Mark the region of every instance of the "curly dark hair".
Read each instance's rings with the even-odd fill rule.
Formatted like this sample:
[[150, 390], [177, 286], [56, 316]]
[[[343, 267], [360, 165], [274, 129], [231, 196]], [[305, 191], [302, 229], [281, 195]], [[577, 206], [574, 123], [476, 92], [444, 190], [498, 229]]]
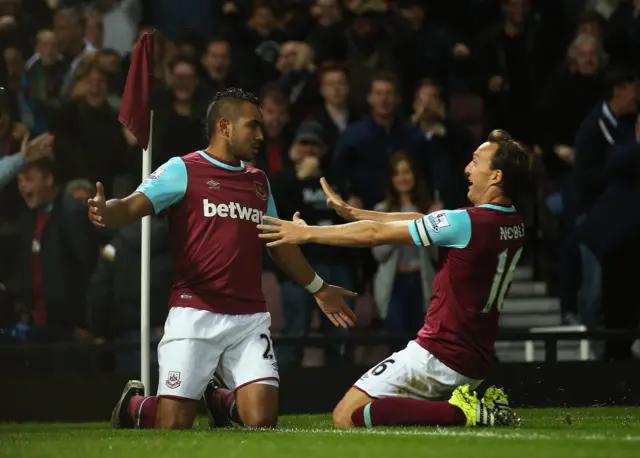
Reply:
[[215, 126], [221, 118], [231, 119], [232, 120], [236, 119], [240, 112], [240, 107], [245, 103], [247, 103], [259, 106], [259, 101], [255, 94], [245, 91], [240, 88], [231, 87], [216, 93], [207, 110], [205, 121], [206, 125], [206, 132], [209, 139], [215, 134]]

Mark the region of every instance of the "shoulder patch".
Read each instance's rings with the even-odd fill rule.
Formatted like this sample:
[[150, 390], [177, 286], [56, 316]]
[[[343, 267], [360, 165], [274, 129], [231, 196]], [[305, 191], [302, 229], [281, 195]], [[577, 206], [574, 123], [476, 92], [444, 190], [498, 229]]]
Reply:
[[428, 215], [427, 222], [428, 227], [434, 232], [438, 232], [442, 229], [451, 225], [448, 220], [445, 212], [439, 212]]
[[158, 180], [161, 174], [162, 174], [167, 170], [159, 166], [159, 168], [154, 171], [147, 179], [150, 180]]

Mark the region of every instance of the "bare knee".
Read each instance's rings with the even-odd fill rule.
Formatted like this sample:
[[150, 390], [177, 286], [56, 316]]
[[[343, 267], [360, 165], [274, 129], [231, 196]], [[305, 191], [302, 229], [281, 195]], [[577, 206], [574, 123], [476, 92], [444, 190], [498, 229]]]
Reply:
[[277, 426], [278, 414], [278, 387], [273, 385], [254, 383], [242, 387], [236, 391], [235, 396], [239, 416], [244, 426], [250, 428], [274, 428]]
[[158, 401], [158, 407], [155, 424], [155, 429], [175, 430], [190, 429], [193, 425], [195, 419], [197, 406], [196, 400], [183, 399], [165, 398], [161, 397]]
[[335, 408], [333, 412], [333, 425], [335, 428], [344, 429], [352, 428], [355, 426], [352, 420], [353, 413], [358, 409], [375, 400], [357, 388], [352, 387], [345, 395]]
[[343, 407], [339, 404], [333, 411], [333, 427], [340, 429], [346, 429], [351, 428], [354, 426], [351, 418], [353, 411], [347, 407]]
[[250, 428], [276, 428], [277, 424], [277, 415], [272, 414], [265, 412], [261, 412], [257, 410], [251, 412], [245, 413], [244, 417], [240, 416], [245, 427]]

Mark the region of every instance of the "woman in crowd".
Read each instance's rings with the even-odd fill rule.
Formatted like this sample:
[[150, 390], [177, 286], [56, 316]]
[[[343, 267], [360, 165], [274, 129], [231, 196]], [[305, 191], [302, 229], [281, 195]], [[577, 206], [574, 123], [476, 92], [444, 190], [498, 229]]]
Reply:
[[[431, 246], [427, 249], [414, 246], [387, 245], [372, 248], [374, 257], [379, 264], [374, 283], [374, 296], [381, 316], [385, 321], [388, 332], [396, 334], [417, 332], [423, 324], [425, 311], [431, 297], [432, 283], [435, 273], [433, 262], [437, 254]], [[431, 200], [426, 185], [412, 159], [404, 153], [397, 153], [390, 159], [390, 168], [391, 172], [387, 188], [385, 200], [376, 206], [376, 211], [393, 212], [413, 212], [428, 213], [431, 205]]]

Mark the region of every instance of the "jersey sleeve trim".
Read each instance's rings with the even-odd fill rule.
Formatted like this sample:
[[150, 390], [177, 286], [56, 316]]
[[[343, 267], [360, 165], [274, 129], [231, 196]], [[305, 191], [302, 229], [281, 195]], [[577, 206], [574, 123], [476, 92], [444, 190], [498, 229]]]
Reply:
[[[421, 218], [422, 226], [425, 230], [430, 243], [441, 247], [461, 249], [467, 247], [471, 239], [472, 231], [471, 220], [469, 214], [466, 210], [444, 210], [431, 213]], [[417, 229], [421, 227], [418, 223]]]
[[178, 157], [174, 157], [158, 168], [147, 178], [139, 185], [136, 191], [143, 194], [148, 197], [152, 204], [156, 214], [177, 203], [184, 197], [187, 189], [188, 179], [186, 166], [183, 160]]
[[428, 234], [423, 218], [420, 219], [409, 221], [408, 224], [409, 231], [413, 241], [417, 246], [427, 246], [431, 245], [431, 241]]
[[279, 218], [276, 205], [273, 196], [269, 179], [268, 179], [265, 174], [265, 178], [267, 182], [269, 195], [268, 199], [267, 216], [269, 216], [275, 218]]

